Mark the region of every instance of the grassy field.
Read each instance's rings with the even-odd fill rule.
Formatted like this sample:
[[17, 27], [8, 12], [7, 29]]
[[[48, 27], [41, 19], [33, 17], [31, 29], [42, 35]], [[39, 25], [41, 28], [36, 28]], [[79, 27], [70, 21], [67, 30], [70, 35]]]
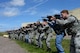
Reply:
[[7, 35], [7, 33], [5, 32], [0, 32], [0, 36], [3, 36], [4, 34]]
[[[18, 44], [27, 51], [31, 53], [52, 53], [52, 52], [47, 52], [46, 49], [46, 45], [44, 43], [44, 45], [43, 49], [37, 48], [36, 46], [25, 43], [26, 42], [16, 40], [17, 45]], [[65, 50], [65, 53], [69, 53], [69, 47], [70, 41], [65, 39], [64, 39], [62, 43]], [[51, 40], [51, 48], [53, 52], [53, 53], [58, 53], [57, 52], [55, 45], [55, 40]], [[43, 42], [45, 43], [45, 41]]]

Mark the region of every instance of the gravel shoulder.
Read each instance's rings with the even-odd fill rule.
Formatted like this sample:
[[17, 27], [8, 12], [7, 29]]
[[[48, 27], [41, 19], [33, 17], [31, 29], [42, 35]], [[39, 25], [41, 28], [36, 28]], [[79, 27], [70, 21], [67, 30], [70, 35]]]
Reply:
[[16, 43], [16, 42], [11, 40], [7, 38], [5, 38], [1, 36], [0, 37], [0, 53], [27, 53], [29, 52], [25, 52], [27, 51], [22, 48], [17, 44]]

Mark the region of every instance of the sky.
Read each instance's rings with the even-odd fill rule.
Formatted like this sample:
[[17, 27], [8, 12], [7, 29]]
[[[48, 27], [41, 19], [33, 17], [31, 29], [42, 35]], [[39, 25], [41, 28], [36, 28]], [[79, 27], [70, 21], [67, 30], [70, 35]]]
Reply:
[[22, 23], [33, 22], [35, 22], [41, 19], [43, 18], [41, 17], [44, 17], [48, 15], [52, 15], [60, 13], [61, 10], [65, 9], [69, 10], [73, 10], [77, 8], [80, 8], [80, 0], [0, 0], [0, 31], [12, 30], [15, 29], [20, 28]]

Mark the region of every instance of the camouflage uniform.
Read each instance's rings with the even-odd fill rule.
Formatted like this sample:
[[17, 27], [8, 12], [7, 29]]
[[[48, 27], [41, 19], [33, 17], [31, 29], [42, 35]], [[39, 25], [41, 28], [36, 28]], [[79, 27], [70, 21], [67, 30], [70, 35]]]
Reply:
[[68, 18], [64, 20], [60, 20], [58, 19], [55, 21], [59, 24], [64, 25], [67, 29], [68, 34], [73, 35], [71, 36], [70, 49], [70, 53], [80, 53], [80, 49], [79, 44], [80, 46], [79, 42], [80, 36], [80, 28], [79, 23], [76, 17], [75, 17], [71, 15], [69, 16], [68, 17]]
[[45, 28], [46, 32], [45, 30], [46, 36], [46, 40], [47, 50], [50, 50], [51, 49], [50, 45], [50, 41], [53, 35], [52, 31], [53, 33], [53, 30], [48, 24], [45, 26], [46, 30]]
[[43, 30], [46, 28], [44, 27], [42, 27], [38, 30], [42, 31], [40, 32], [39, 41], [39, 47], [42, 48], [43, 46], [42, 38], [43, 38], [45, 34]]
[[15, 34], [13, 30], [11, 34], [11, 39], [15, 39]]
[[18, 33], [19, 32], [15, 31], [15, 39], [19, 40], [18, 39]]
[[35, 31], [35, 40], [36, 46], [39, 46], [39, 41], [38, 38], [39, 40], [39, 35], [40, 35], [37, 29]]
[[37, 47], [41, 47], [42, 43], [41, 44], [40, 34], [42, 37], [41, 32], [42, 34], [41, 27], [42, 29], [42, 24], [38, 24], [37, 26], [36, 33], [37, 31], [36, 36], [36, 43]]

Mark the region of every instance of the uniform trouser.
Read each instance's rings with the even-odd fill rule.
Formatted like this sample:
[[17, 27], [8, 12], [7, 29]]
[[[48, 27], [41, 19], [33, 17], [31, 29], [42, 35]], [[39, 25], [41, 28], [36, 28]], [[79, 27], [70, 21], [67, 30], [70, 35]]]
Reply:
[[23, 34], [20, 34], [19, 36], [19, 40], [23, 40]]
[[46, 42], [47, 48], [51, 48], [50, 45], [50, 41], [53, 35], [54, 34], [50, 33], [47, 35]]
[[10, 34], [10, 38], [12, 39], [12, 34]]
[[30, 43], [33, 43], [34, 41], [34, 36], [33, 32], [31, 33], [29, 33], [29, 37]]
[[14, 34], [12, 34], [10, 35], [11, 39], [14, 39]]
[[11, 39], [11, 35], [10, 37], [11, 34], [9, 34], [9, 39]]
[[75, 48], [76, 52], [74, 53], [80, 53], [80, 31], [78, 32], [76, 33], [78, 34], [76, 34], [74, 42], [75, 42]]
[[15, 39], [15, 34], [13, 34], [13, 39]]
[[32, 32], [31, 35], [31, 41], [33, 44], [34, 40], [34, 32]]
[[16, 34], [14, 32], [13, 37], [13, 39], [16, 39]]
[[71, 36], [70, 45], [70, 53], [75, 53], [75, 48], [74, 37], [75, 39], [74, 35]]
[[35, 38], [36, 40], [35, 41], [37, 46], [39, 46], [39, 37], [40, 33], [36, 33]]
[[11, 34], [9, 34], [9, 39], [11, 39]]
[[29, 33], [29, 42], [31, 45], [31, 33]]
[[57, 35], [56, 36], [56, 40], [55, 41], [57, 42], [55, 42], [58, 53], [64, 53], [64, 50], [62, 46], [62, 41], [64, 37], [64, 33], [61, 34]]
[[42, 39], [45, 34], [46, 33], [41, 33], [39, 39], [39, 47], [42, 48], [43, 46], [43, 44]]
[[26, 37], [25, 39], [26, 34], [23, 34], [23, 39], [22, 39], [25, 43], [25, 41]]
[[18, 34], [15, 34], [15, 39], [19, 40], [18, 39]]

